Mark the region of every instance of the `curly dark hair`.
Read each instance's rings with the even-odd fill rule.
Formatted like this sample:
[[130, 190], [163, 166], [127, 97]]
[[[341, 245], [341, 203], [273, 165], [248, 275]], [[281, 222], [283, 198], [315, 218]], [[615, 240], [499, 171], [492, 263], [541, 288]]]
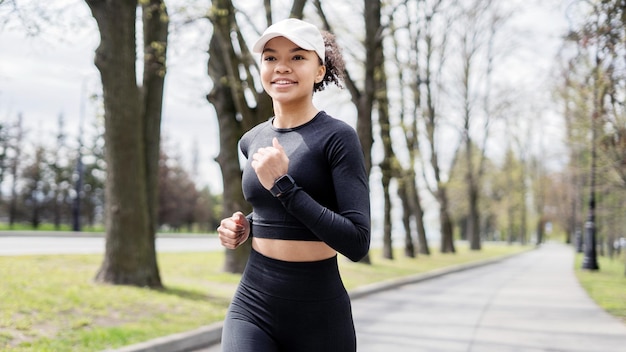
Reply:
[[327, 86], [333, 83], [340, 88], [343, 88], [343, 82], [345, 66], [341, 50], [336, 41], [334, 35], [329, 32], [321, 30], [321, 32], [325, 45], [325, 63], [323, 63], [326, 67], [326, 72], [324, 77], [321, 82], [314, 84], [314, 92], [323, 90]]

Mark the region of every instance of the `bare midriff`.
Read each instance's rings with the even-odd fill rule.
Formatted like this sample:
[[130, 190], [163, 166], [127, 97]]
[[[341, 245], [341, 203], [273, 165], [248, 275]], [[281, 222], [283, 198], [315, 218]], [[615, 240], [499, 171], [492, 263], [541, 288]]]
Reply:
[[287, 240], [260, 238], [252, 237], [252, 247], [258, 252], [267, 257], [284, 261], [299, 262], [317, 261], [327, 259], [334, 256], [338, 253], [322, 241], [307, 241]]

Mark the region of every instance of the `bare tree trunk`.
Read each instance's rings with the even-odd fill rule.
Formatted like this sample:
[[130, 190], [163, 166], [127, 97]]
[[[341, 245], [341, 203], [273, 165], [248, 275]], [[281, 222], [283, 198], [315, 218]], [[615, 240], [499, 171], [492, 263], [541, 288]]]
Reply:
[[412, 172], [411, 183], [407, 185], [407, 190], [409, 197], [410, 206], [414, 215], [417, 230], [418, 250], [419, 253], [425, 255], [430, 255], [430, 251], [427, 238], [426, 233], [424, 222], [424, 213], [416, 186], [415, 181], [416, 175]]
[[392, 208], [390, 190], [390, 183], [394, 174], [399, 172], [396, 169], [397, 161], [394, 154], [393, 149], [390, 131], [391, 127], [389, 116], [389, 105], [387, 87], [386, 81], [387, 77], [385, 72], [383, 48], [381, 44], [374, 53], [374, 61], [378, 63], [375, 73], [375, 83], [377, 87], [375, 96], [378, 107], [378, 116], [384, 156], [380, 166], [382, 174], [382, 179], [384, 207], [383, 257], [389, 259], [393, 259], [392, 223], [391, 216]]
[[409, 200], [409, 192], [407, 188], [407, 183], [411, 182], [412, 184], [413, 180], [401, 177], [397, 178], [398, 182], [398, 188], [397, 192], [403, 206], [402, 221], [405, 233], [404, 249], [404, 253], [406, 257], [412, 258], [416, 257], [415, 249], [412, 237], [411, 223], [412, 211], [412, 207]]
[[[362, 148], [367, 172], [371, 173], [372, 166], [371, 153], [373, 143], [372, 118], [372, 111], [374, 106], [375, 98], [376, 86], [374, 74], [377, 66], [376, 60], [366, 60], [363, 68], [364, 72], [364, 86], [362, 92], [358, 87], [354, 80], [352, 79], [349, 71], [345, 71], [345, 84], [351, 95], [351, 99], [357, 109], [357, 118], [356, 129]], [[382, 47], [381, 27], [380, 20], [381, 12], [379, 0], [374, 1], [364, 0], [365, 40], [364, 44], [367, 57], [372, 57], [376, 51], [378, 47]], [[320, 2], [316, 0], [315, 3], [319, 13], [326, 25], [326, 29], [332, 32], [332, 30], [329, 26], [321, 7]], [[370, 264], [371, 260], [369, 254], [359, 261], [361, 263]]]
[[453, 236], [453, 229], [452, 220], [449, 211], [447, 192], [447, 188], [443, 187], [439, 187], [438, 198], [440, 206], [439, 211], [441, 239], [440, 248], [440, 253], [455, 253], [456, 251]]
[[[418, 250], [420, 254], [430, 255], [423, 218], [424, 214], [417, 186], [418, 182], [416, 172], [417, 162], [421, 157], [419, 151], [419, 118], [422, 101], [420, 88], [422, 77], [422, 73], [420, 69], [420, 60], [413, 60], [401, 59], [401, 50], [404, 49], [418, 56], [420, 48], [419, 43], [422, 33], [419, 27], [421, 25], [418, 13], [412, 13], [415, 9], [411, 9], [406, 3], [395, 9], [397, 13], [405, 12], [410, 21], [407, 25], [410, 45], [407, 49], [403, 39], [398, 39], [395, 29], [392, 37], [394, 44], [396, 65], [401, 68], [397, 70], [399, 82], [406, 84], [411, 91], [414, 101], [407, 102], [404, 94], [400, 94], [399, 102], [401, 126], [404, 130], [405, 140], [409, 157], [409, 167], [405, 170], [399, 170], [400, 175], [398, 177], [399, 189], [398, 191], [403, 202], [404, 214], [410, 224], [410, 219], [414, 218], [417, 235]], [[412, 257], [416, 256], [411, 233], [409, 232], [405, 237], [405, 255]], [[407, 114], [404, 106], [410, 106], [412, 104], [412, 109], [408, 109], [411, 113]], [[398, 29], [403, 26], [391, 25], [392, 28]], [[407, 34], [402, 30], [399, 36]], [[411, 230], [407, 228], [405, 223], [406, 232]], [[397, 168], [402, 168], [399, 163]]]
[[[364, 76], [363, 91], [359, 90], [356, 84], [350, 75], [349, 71], [346, 72], [346, 85], [351, 94], [351, 98], [357, 109], [357, 121], [356, 128], [364, 154], [366, 171], [371, 172], [372, 165], [371, 156], [371, 151], [373, 143], [372, 118], [372, 112], [374, 104], [376, 87], [375, 84], [374, 73], [376, 66], [375, 60], [366, 60], [364, 63]], [[371, 57], [375, 51], [377, 46], [381, 46], [380, 29], [380, 5], [379, 0], [373, 1], [365, 0], [365, 40], [364, 44], [367, 57]]]
[[[437, 99], [436, 94], [440, 78], [436, 67], [440, 70], [446, 58], [447, 33], [444, 32], [438, 43], [434, 34], [433, 19], [440, 16], [439, 9], [443, 1], [436, 1], [424, 16], [423, 40], [425, 44], [424, 61], [424, 74], [418, 85], [422, 83], [425, 91], [423, 114], [422, 116], [426, 130], [427, 142], [430, 149], [430, 164], [434, 178], [430, 191], [437, 200], [439, 204], [440, 238], [440, 253], [455, 253], [453, 234], [453, 226], [448, 203], [447, 182], [443, 179], [443, 175], [439, 152], [439, 143], [436, 137], [439, 129], [439, 121], [440, 117], [435, 103]], [[450, 172], [453, 170], [457, 155], [456, 149], [450, 164]], [[452, 19], [448, 18], [446, 22], [451, 23]]]
[[[460, 38], [463, 45], [461, 50], [463, 69], [461, 84], [464, 123], [463, 130], [467, 171], [465, 177], [467, 186], [468, 198], [467, 231], [466, 236], [470, 243], [470, 250], [481, 250], [480, 188], [483, 177], [487, 143], [489, 132], [491, 115], [490, 96], [494, 56], [493, 51], [495, 35], [504, 17], [493, 4], [491, 0], [476, 0], [463, 10], [462, 20], [466, 21], [465, 28]], [[484, 118], [484, 123], [481, 130], [483, 134], [480, 144], [477, 137], [472, 136], [472, 131], [476, 123], [475, 111], [478, 111], [479, 95], [482, 95]], [[477, 63], [477, 56], [483, 54], [487, 63], [484, 74], [480, 74], [482, 69]], [[484, 76], [479, 83], [473, 77]], [[485, 44], [486, 50], [482, 50]], [[479, 89], [482, 84], [483, 90]]]
[[[407, 48], [402, 39], [398, 39], [398, 33], [394, 29], [392, 37], [395, 55], [393, 57], [395, 66], [397, 66], [397, 81], [407, 85], [413, 96], [414, 100], [410, 101], [403, 92], [399, 94], [399, 101], [397, 105], [399, 110], [400, 120], [399, 127], [403, 129], [410, 163], [406, 169], [394, 158], [395, 176], [398, 183], [398, 195], [402, 203], [403, 217], [403, 226], [405, 230], [405, 256], [414, 258], [416, 253], [412, 234], [411, 219], [414, 219], [417, 232], [417, 241], [420, 253], [425, 254], [429, 253], [423, 220], [423, 211], [417, 189], [416, 162], [419, 157], [419, 144], [418, 121], [419, 107], [421, 103], [421, 95], [419, 89], [420, 73], [418, 60], [409, 60], [401, 57], [404, 52], [418, 52], [418, 46], [419, 30], [410, 40], [411, 45]], [[409, 18], [413, 15], [405, 4], [393, 10], [397, 13], [405, 12]], [[390, 27], [395, 29], [401, 27], [391, 23]], [[412, 35], [411, 25], [409, 25], [409, 34]], [[407, 114], [408, 109], [411, 113]], [[400, 36], [406, 33], [402, 32]]]
[[[238, 161], [238, 142], [244, 131], [236, 118], [237, 114], [229, 87], [216, 82], [207, 98], [215, 108], [220, 128], [220, 151], [216, 159], [222, 171], [223, 189], [223, 206], [222, 217], [229, 217], [236, 211], [247, 213], [252, 209], [244, 199], [241, 186], [242, 176]], [[248, 241], [235, 250], [226, 250], [226, 256], [224, 266], [224, 271], [234, 273], [242, 273], [245, 267], [250, 249], [250, 241]], [[209, 65], [215, 67], [208, 72], [213, 72], [219, 60], [213, 53], [220, 50], [215, 43], [218, 39], [214, 36], [209, 50], [211, 57]]]
[[12, 138], [11, 147], [14, 153], [10, 160], [10, 170], [11, 182], [10, 191], [11, 195], [9, 207], [9, 227], [12, 229], [17, 219], [18, 205], [18, 187], [20, 164], [22, 160], [22, 145], [24, 141], [24, 132], [22, 124], [23, 119], [21, 114], [19, 114], [15, 125], [13, 128], [15, 132]]
[[[372, 110], [376, 98], [377, 84], [375, 75], [376, 71], [381, 69], [384, 60], [382, 44], [381, 9], [381, 5], [380, 0], [373, 1], [369, 0], [364, 0], [365, 40], [365, 48], [367, 57], [374, 59], [365, 61], [365, 74], [364, 91], [357, 93], [355, 89], [351, 89], [353, 94], [352, 98], [358, 110], [357, 131], [364, 151], [366, 168], [370, 173], [372, 168], [371, 155], [371, 151], [373, 143], [372, 118]], [[368, 254], [361, 262], [370, 263], [370, 259]], [[389, 243], [390, 241], [390, 228], [385, 230], [384, 238], [386, 234], [389, 230]], [[386, 208], [390, 201], [385, 200]], [[384, 193], [389, 197], [388, 189]], [[383, 227], [390, 226], [390, 218], [389, 223]], [[387, 245], [391, 248], [391, 242]]]
[[[384, 170], [382, 178], [383, 194], [383, 200], [384, 204], [383, 211], [383, 257], [387, 259], [393, 259], [392, 227], [391, 222], [391, 200], [389, 190], [390, 180], [391, 182], [390, 170]], [[381, 163], [381, 170], [388, 167]]]
[[[466, 229], [466, 237], [469, 242], [471, 250], [481, 250], [480, 231], [480, 216], [478, 208], [479, 196], [478, 176], [474, 164], [473, 142], [469, 134], [470, 132], [470, 122], [469, 101], [466, 99], [465, 121], [466, 121], [464, 129], [465, 133], [465, 142], [466, 171], [465, 180], [467, 187], [468, 209]], [[469, 91], [469, 87], [466, 86], [466, 91]]]
[[[143, 144], [146, 151], [146, 189], [149, 220], [148, 243], [151, 252], [156, 252], [155, 243], [155, 236], [158, 226], [158, 187], [161, 127], [164, 90], [164, 80], [166, 73], [166, 55], [169, 21], [164, 0], [151, 0], [147, 3], [142, 3], [142, 10], [144, 45], [144, 65], [142, 95], [144, 138]], [[153, 265], [158, 267], [155, 256]]]
[[[251, 70], [255, 65], [239, 31], [235, 17], [235, 10], [231, 0], [212, 1], [213, 9], [209, 18], [213, 25], [214, 30], [209, 47], [208, 73], [214, 85], [212, 91], [207, 95], [207, 99], [215, 108], [220, 130], [220, 152], [216, 160], [219, 164], [221, 169], [224, 188], [223, 197], [223, 217], [229, 217], [236, 211], [250, 212], [250, 206], [244, 199], [241, 186], [241, 171], [238, 161], [238, 141], [247, 130], [270, 117], [272, 113], [272, 106], [270, 98], [263, 92], [254, 91], [256, 104], [255, 108], [249, 107], [243, 93], [245, 84], [249, 87], [255, 87], [252, 77]], [[226, 250], [226, 259], [224, 265], [224, 272], [239, 273], [243, 272], [250, 250], [250, 240], [235, 250]], [[241, 47], [242, 51], [239, 55], [235, 47]], [[247, 80], [242, 83], [241, 76], [245, 76]], [[271, 15], [267, 14], [266, 18], [271, 20]]]
[[[470, 205], [469, 207], [468, 222], [467, 226], [468, 230], [468, 238], [471, 250], [481, 250], [480, 223], [480, 215], [478, 207], [479, 199], [479, 192], [477, 184], [473, 184], [468, 186], [470, 188], [469, 191], [468, 200]], [[474, 180], [471, 181], [475, 182]]]
[[[207, 97], [215, 109], [220, 129], [220, 151], [216, 159], [222, 171], [223, 189], [223, 206], [222, 217], [228, 217], [237, 211], [250, 212], [250, 207], [244, 199], [241, 186], [242, 176], [238, 161], [238, 141], [245, 131], [237, 119], [237, 113], [229, 85], [220, 84], [220, 79], [216, 79], [212, 90]], [[248, 241], [236, 250], [226, 250], [226, 257], [224, 265], [224, 271], [234, 273], [240, 273], [244, 271], [250, 248]], [[212, 77], [214, 73], [226, 71], [223, 66], [224, 62], [220, 60], [220, 45], [216, 44], [221, 40], [215, 32], [209, 48], [210, 57], [209, 62], [209, 72]]]
[[[144, 28], [154, 32], [145, 34], [144, 41], [148, 49], [144, 54], [144, 88], [138, 87], [136, 81], [136, 24], [137, 1], [111, 0], [86, 0], [99, 27], [101, 42], [96, 52], [95, 63], [101, 74], [104, 98], [106, 159], [107, 165], [106, 196], [106, 243], [104, 260], [96, 276], [96, 281], [115, 284], [124, 284], [157, 288], [162, 286], [156, 259], [155, 240], [155, 205], [149, 203], [156, 200], [156, 174], [155, 167], [158, 163], [160, 120], [163, 92], [163, 79], [165, 75], [165, 52], [167, 36], [167, 15], [163, 1], [154, 0], [144, 6]], [[149, 48], [161, 48], [155, 52]]]
[[431, 165], [433, 170], [436, 183], [436, 188], [434, 194], [438, 200], [439, 206], [440, 234], [440, 253], [455, 253], [452, 219], [449, 213], [449, 204], [446, 184], [442, 180], [442, 178], [437, 149], [437, 145], [435, 142], [435, 135], [436, 115], [434, 106], [432, 103], [431, 90], [428, 88], [428, 107], [427, 126], [429, 143], [431, 150]]

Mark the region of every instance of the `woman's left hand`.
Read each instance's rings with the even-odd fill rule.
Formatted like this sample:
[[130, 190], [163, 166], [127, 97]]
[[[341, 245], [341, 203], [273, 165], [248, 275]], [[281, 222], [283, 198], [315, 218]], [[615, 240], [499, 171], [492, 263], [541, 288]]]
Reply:
[[272, 146], [260, 148], [253, 155], [251, 165], [255, 171], [260, 182], [268, 190], [272, 188], [275, 180], [288, 173], [288, 168], [289, 160], [282, 146], [278, 141], [277, 138], [273, 138], [272, 142]]

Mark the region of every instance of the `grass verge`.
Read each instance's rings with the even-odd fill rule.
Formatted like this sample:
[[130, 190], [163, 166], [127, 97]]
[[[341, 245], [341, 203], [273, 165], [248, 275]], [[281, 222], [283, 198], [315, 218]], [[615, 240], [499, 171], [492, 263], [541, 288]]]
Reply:
[[581, 269], [583, 258], [583, 254], [576, 254], [575, 269], [577, 278], [592, 299], [601, 307], [609, 313], [626, 323], [626, 287], [625, 264], [624, 260], [617, 258], [611, 258], [600, 256], [597, 258], [599, 269], [598, 271], [591, 271]]
[[[223, 319], [230, 299], [239, 281], [240, 275], [223, 273], [221, 269], [224, 261], [224, 251], [197, 253], [160, 253], [158, 257], [161, 274], [166, 290], [154, 290], [125, 286], [99, 285], [92, 280], [102, 260], [102, 255], [11, 256], [0, 258], [0, 350], [13, 352], [36, 351], [100, 351], [119, 347], [174, 333], [191, 330]], [[471, 251], [459, 245], [456, 254], [434, 254], [415, 258], [406, 258], [397, 250], [394, 260], [381, 259], [380, 251], [374, 250], [369, 254], [373, 265], [357, 264], [340, 257], [340, 266], [347, 290], [368, 284], [454, 265], [515, 253], [529, 249], [518, 245], [511, 246], [485, 243], [482, 251]]]

